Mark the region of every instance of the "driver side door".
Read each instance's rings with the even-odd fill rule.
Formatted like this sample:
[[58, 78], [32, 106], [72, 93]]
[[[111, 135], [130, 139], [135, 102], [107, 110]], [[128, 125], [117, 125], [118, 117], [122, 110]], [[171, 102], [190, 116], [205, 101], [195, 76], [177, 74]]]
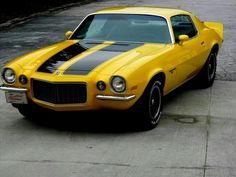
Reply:
[[[176, 69], [178, 77], [178, 81], [177, 85], [180, 85], [190, 79], [194, 76], [195, 76], [198, 71], [198, 64], [200, 60], [201, 53], [204, 51], [204, 47], [203, 42], [196, 27], [193, 22], [193, 21], [189, 15], [178, 15], [171, 17], [171, 22], [173, 31], [175, 38], [174, 50], [175, 52], [175, 58], [177, 61]], [[186, 41], [182, 43], [179, 42], [179, 35], [188, 35], [189, 39]]]

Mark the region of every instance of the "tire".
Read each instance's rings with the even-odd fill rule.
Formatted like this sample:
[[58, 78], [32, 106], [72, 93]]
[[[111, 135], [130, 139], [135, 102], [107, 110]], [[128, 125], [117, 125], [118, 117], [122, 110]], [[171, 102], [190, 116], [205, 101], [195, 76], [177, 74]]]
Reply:
[[24, 116], [24, 118], [28, 119], [32, 119], [30, 120], [38, 118], [44, 115], [46, 115], [45, 113], [47, 112], [42, 108], [38, 106], [37, 105], [32, 103], [33, 104], [23, 105], [12, 105], [17, 108], [20, 114]]
[[29, 119], [33, 119], [36, 114], [37, 116], [37, 113], [28, 106], [21, 106], [17, 108], [20, 114], [24, 116], [24, 118]]
[[213, 85], [215, 78], [216, 73], [217, 61], [216, 56], [217, 56], [216, 52], [212, 51], [209, 55], [207, 60], [204, 66], [201, 71], [198, 75], [197, 77], [197, 81], [200, 87], [203, 88], [207, 88]]
[[137, 116], [139, 121], [138, 122], [142, 129], [149, 130], [150, 130], [156, 127], [158, 124], [160, 120], [163, 104], [163, 87], [161, 82], [157, 80], [152, 82], [146, 88], [144, 93], [138, 101], [136, 105], [132, 108], [135, 113]]

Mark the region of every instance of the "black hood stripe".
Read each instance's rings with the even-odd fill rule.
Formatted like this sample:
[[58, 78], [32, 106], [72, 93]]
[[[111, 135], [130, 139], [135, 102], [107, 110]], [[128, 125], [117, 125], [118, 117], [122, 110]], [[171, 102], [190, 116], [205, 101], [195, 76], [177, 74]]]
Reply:
[[68, 47], [57, 53], [51, 57], [39, 67], [37, 71], [39, 72], [52, 73], [54, 72], [61, 66], [66, 62], [73, 58], [74, 57], [80, 54], [88, 49], [100, 44], [102, 44], [102, 42], [90, 43], [86, 43], [82, 41], [79, 42], [74, 44]]
[[112, 59], [117, 56], [128, 51], [143, 45], [142, 43], [140, 44], [135, 44], [119, 43], [115, 43], [111, 45], [93, 53], [79, 60], [68, 68], [64, 73], [65, 74], [70, 74], [77, 75], [77, 74], [81, 75], [85, 75], [101, 64], [107, 61]]

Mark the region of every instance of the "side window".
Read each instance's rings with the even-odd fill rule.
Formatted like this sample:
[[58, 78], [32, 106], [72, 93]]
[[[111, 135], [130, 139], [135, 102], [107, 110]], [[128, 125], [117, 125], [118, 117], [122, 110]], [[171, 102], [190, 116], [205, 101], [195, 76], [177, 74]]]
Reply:
[[174, 34], [176, 42], [177, 40], [178, 42], [178, 36], [181, 35], [188, 35], [190, 39], [191, 38], [197, 35], [197, 31], [190, 17], [191, 16], [185, 15], [179, 15], [171, 17], [171, 21]]

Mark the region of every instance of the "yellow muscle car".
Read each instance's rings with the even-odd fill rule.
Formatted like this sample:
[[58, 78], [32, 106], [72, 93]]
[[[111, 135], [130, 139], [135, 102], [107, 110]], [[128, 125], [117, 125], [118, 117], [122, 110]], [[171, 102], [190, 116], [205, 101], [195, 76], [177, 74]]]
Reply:
[[164, 96], [192, 78], [197, 77], [201, 86], [208, 87], [212, 85], [215, 78], [216, 66], [216, 58], [223, 41], [223, 24], [214, 22], [203, 22], [189, 12], [180, 9], [149, 7], [117, 7], [99, 10], [85, 17], [75, 30], [66, 32], [67, 40], [45, 48], [40, 49], [17, 58], [2, 68], [1, 76], [4, 84], [0, 88], [6, 92], [6, 100], [19, 110], [21, 114], [27, 117], [44, 114], [42, 110], [69, 111], [108, 109], [124, 110], [129, 109], [134, 110], [145, 127], [150, 129], [155, 127], [160, 119]]

